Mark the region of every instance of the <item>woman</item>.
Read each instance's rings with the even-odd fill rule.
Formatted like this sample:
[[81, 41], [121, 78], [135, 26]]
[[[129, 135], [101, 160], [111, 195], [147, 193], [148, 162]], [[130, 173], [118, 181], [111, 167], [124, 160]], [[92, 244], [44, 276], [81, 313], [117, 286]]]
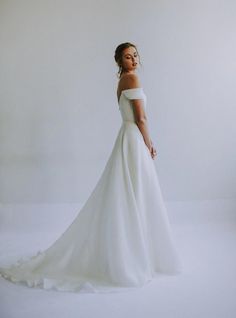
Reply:
[[145, 110], [146, 106], [146, 98], [135, 71], [139, 63], [139, 56], [136, 46], [131, 43], [122, 43], [115, 49], [115, 60], [118, 64], [120, 77], [117, 92], [118, 103], [122, 119], [122, 123], [110, 156], [100, 178], [91, 194], [73, 222], [66, 230], [50, 247], [27, 260], [21, 261], [8, 268], [0, 268], [0, 272], [3, 277], [13, 282], [26, 284], [31, 287], [37, 287], [62, 291], [85, 292], [113, 292], [141, 287], [159, 274], [175, 274], [181, 271], [181, 264], [174, 243], [153, 160], [156, 156], [156, 152], [149, 135]]
[[[139, 80], [135, 72], [138, 66], [139, 62], [139, 55], [136, 46], [130, 43], [123, 43], [116, 48], [115, 55], [115, 59], [119, 67], [120, 80], [119, 81], [117, 93], [118, 97], [118, 102], [121, 96], [121, 92], [126, 90], [135, 88], [139, 88], [140, 86]], [[132, 104], [135, 118], [135, 122], [143, 135], [144, 141], [148, 148], [153, 159], [156, 155], [156, 149], [153, 147], [151, 139], [150, 140], [147, 124], [147, 120], [144, 108], [143, 107], [143, 99], [133, 99]]]

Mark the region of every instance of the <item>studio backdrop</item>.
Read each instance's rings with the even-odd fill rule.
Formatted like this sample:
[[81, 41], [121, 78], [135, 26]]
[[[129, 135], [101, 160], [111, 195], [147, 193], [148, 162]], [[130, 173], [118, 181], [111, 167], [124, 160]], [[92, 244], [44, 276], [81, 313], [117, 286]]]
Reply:
[[0, 1], [0, 197], [0, 203], [71, 203], [84, 202], [98, 181], [112, 150], [121, 122], [116, 93], [118, 70], [114, 60], [114, 49], [122, 42], [130, 41], [137, 45], [142, 63], [139, 73], [142, 85], [147, 96], [147, 113], [151, 136], [158, 152], [155, 164], [165, 200], [208, 200], [222, 198], [236, 198], [235, 106], [236, 102], [235, 86], [236, 82], [236, 36], [235, 1], [226, 0], [174, 1], [156, 0], [141, 1], [137, 0], [31, 1]]

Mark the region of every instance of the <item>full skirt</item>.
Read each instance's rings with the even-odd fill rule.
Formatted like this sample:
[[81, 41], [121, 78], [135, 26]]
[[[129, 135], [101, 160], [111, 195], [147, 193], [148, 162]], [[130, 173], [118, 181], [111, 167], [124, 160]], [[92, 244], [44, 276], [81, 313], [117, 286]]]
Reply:
[[7, 268], [0, 268], [0, 274], [5, 278], [16, 283], [22, 283], [28, 286], [62, 291], [83, 292], [113, 292], [141, 287], [159, 274], [176, 274], [181, 272], [181, 262], [176, 249], [160, 187], [157, 174], [153, 160], [137, 125], [132, 122], [124, 121], [119, 131], [110, 156], [100, 177], [94, 189], [72, 223], [58, 239], [47, 249], [27, 259], [21, 260]]

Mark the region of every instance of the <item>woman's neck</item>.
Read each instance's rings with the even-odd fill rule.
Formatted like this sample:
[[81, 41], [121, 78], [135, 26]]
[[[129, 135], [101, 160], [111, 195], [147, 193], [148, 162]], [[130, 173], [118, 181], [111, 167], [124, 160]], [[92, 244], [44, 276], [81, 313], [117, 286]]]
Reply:
[[123, 75], [130, 74], [136, 74], [135, 70], [130, 70], [132, 71], [123, 71], [120, 75], [120, 79]]

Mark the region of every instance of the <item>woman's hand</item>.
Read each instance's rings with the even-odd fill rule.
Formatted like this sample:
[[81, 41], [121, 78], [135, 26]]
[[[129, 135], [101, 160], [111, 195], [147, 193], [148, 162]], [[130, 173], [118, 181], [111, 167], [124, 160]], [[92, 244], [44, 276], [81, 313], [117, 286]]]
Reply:
[[152, 142], [153, 141], [150, 141], [151, 145], [149, 148], [150, 153], [152, 157], [152, 159], [155, 159], [155, 157], [157, 154], [157, 152]]
[[154, 158], [155, 160], [155, 156], [157, 155], [157, 152], [155, 148], [153, 147], [155, 146], [151, 146], [150, 152], [153, 160]]

